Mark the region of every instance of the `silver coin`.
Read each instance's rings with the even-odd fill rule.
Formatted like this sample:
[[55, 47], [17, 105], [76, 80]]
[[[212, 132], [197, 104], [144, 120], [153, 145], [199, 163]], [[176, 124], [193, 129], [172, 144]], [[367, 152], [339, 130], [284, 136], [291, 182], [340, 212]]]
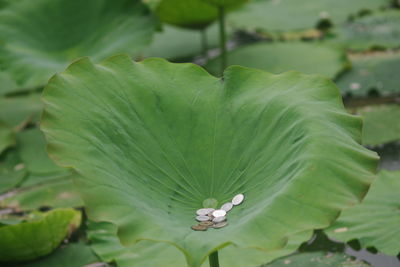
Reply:
[[219, 210], [215, 210], [212, 214], [215, 218], [217, 217], [221, 217], [226, 215], [226, 211], [221, 209]]
[[217, 229], [220, 228], [224, 227], [228, 225], [228, 222], [227, 221], [224, 221], [217, 223], [213, 225], [213, 228]]
[[196, 212], [197, 215], [202, 216], [208, 215], [208, 214], [213, 212], [215, 210], [212, 208], [201, 208], [203, 209], [198, 209]]
[[210, 219], [210, 217], [209, 216], [199, 215], [201, 216], [196, 216], [196, 220], [200, 222], [209, 221]]
[[239, 194], [235, 196], [232, 200], [232, 204], [236, 206], [237, 205], [241, 204], [242, 203], [244, 199], [244, 195], [243, 194]]
[[202, 225], [195, 225], [191, 227], [192, 230], [199, 231], [206, 231], [208, 228], [208, 226]]
[[226, 220], [226, 216], [220, 216], [222, 217], [217, 217], [212, 220], [212, 222], [217, 223], [218, 223], [222, 222]]
[[230, 202], [228, 202], [224, 204], [221, 206], [221, 209], [227, 211], [225, 212], [229, 212], [233, 207], [233, 204]]

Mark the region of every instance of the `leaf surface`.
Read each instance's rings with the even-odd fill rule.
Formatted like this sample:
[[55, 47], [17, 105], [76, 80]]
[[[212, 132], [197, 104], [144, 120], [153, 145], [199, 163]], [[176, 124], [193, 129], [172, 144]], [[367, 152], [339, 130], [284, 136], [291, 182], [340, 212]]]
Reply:
[[[327, 227], [343, 208], [358, 202], [363, 196], [374, 177], [377, 160], [376, 155], [359, 145], [361, 123], [360, 118], [349, 115], [344, 109], [338, 90], [331, 81], [322, 77], [291, 72], [275, 75], [263, 71], [235, 66], [226, 69], [223, 81], [210, 75], [198, 66], [191, 64], [173, 64], [161, 59], [149, 59], [136, 64], [128, 56], [115, 56], [96, 66], [86, 58], [72, 64], [66, 71], [53, 77], [44, 92], [45, 109], [41, 126], [49, 143], [48, 151], [58, 164], [72, 167], [83, 177], [77, 180], [91, 219], [113, 222], [118, 226], [118, 233], [124, 246], [143, 240], [165, 242], [177, 247], [185, 256], [188, 266], [199, 267], [212, 251], [232, 244], [242, 248], [255, 248], [265, 251], [283, 248], [293, 234], [317, 228]], [[204, 232], [194, 232], [189, 227], [195, 223], [195, 211], [200, 208], [205, 199], [215, 198], [221, 205], [238, 193], [245, 193], [246, 201], [229, 213], [229, 226], [219, 230], [214, 229]]]

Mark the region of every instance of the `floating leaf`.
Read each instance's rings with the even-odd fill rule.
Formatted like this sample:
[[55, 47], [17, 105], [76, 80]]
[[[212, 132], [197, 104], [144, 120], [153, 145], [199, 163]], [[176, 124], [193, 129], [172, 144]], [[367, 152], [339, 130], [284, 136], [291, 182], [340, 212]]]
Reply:
[[[173, 64], [161, 59], [149, 59], [137, 64], [126, 56], [115, 56], [96, 66], [86, 58], [72, 64], [67, 70], [51, 79], [44, 92], [45, 109], [41, 126], [49, 142], [48, 151], [61, 166], [73, 166], [82, 176], [77, 182], [91, 218], [116, 223], [122, 243], [128, 245], [143, 239], [164, 242], [175, 246], [184, 252], [188, 266], [199, 266], [212, 251], [233, 244], [241, 248], [256, 247], [265, 251], [284, 248], [287, 238], [299, 232], [326, 227], [336, 218], [340, 210], [359, 201], [373, 179], [377, 161], [376, 155], [359, 145], [361, 120], [346, 113], [337, 89], [331, 81], [325, 78], [293, 72], [276, 75], [257, 70], [234, 66], [226, 69], [223, 81], [208, 74], [201, 67], [191, 64]], [[220, 204], [229, 201], [236, 193], [245, 193], [246, 201], [229, 213], [229, 226], [222, 229], [203, 232], [191, 231], [195, 213], [205, 199], [216, 198]]]
[[[160, 57], [172, 60], [179, 60], [191, 58], [202, 53], [201, 38], [201, 32], [199, 31], [188, 30], [172, 26], [164, 25], [162, 32], [155, 34], [152, 44], [148, 48], [143, 54], [147, 57]], [[208, 48], [212, 48], [218, 46], [218, 30], [216, 25], [212, 25], [206, 30], [206, 34], [208, 43]]]
[[275, 261], [272, 263], [265, 265], [265, 267], [305, 267], [303, 266], [312, 267], [366, 267], [370, 266], [370, 265], [362, 261], [354, 259], [354, 258], [343, 253], [317, 252], [310, 252], [306, 253], [297, 253], [283, 258]]
[[0, 163], [0, 194], [12, 189], [18, 185], [22, 182], [26, 175], [26, 171], [25, 167], [21, 162], [16, 152], [17, 151], [8, 151]]
[[79, 226], [80, 222], [80, 212], [70, 209], [60, 209], [40, 214], [38, 217], [30, 221], [19, 223], [21, 224], [9, 225], [0, 227], [0, 261], [18, 261], [31, 260], [48, 254], [56, 248], [67, 235], [72, 228]]
[[381, 252], [390, 255], [397, 255], [400, 251], [400, 234], [398, 227], [400, 224], [400, 211], [399, 207], [400, 199], [400, 171], [393, 172], [382, 170], [379, 175], [378, 179], [373, 183], [367, 195], [362, 203], [351, 208], [344, 210], [336, 222], [329, 228], [326, 231], [330, 237], [345, 242], [357, 239], [360, 243], [362, 247], [375, 247]]
[[218, 16], [217, 8], [209, 4], [202, 0], [160, 0], [156, 6], [155, 11], [161, 21], [174, 25], [187, 28], [196, 29], [201, 29], [206, 27], [216, 20]]
[[400, 140], [400, 105], [394, 105], [389, 105], [369, 106], [362, 108], [357, 109], [357, 113], [363, 117], [364, 124], [363, 125], [363, 144], [368, 145], [378, 145], [398, 140]]
[[236, 28], [261, 31], [270, 33], [277, 32], [300, 31], [315, 28], [318, 22], [322, 19], [328, 18], [334, 23], [339, 25], [347, 20], [350, 15], [354, 15], [363, 9], [374, 10], [380, 7], [389, 5], [390, 0], [298, 0], [258, 0], [250, 3], [231, 15], [228, 19], [229, 24]]
[[376, 90], [381, 95], [391, 95], [400, 93], [400, 81], [398, 73], [398, 69], [400, 69], [400, 53], [384, 52], [380, 52], [367, 55], [351, 55], [352, 66], [353, 64], [352, 70], [343, 74], [336, 82], [343, 93], [349, 93], [355, 96], [365, 96], [372, 90]]
[[17, 149], [21, 159], [25, 164], [29, 172], [38, 174], [49, 173], [58, 173], [63, 172], [67, 173], [67, 170], [56, 165], [48, 156], [45, 150], [46, 142], [43, 135], [38, 128], [32, 128], [21, 132], [17, 134], [18, 145]]
[[30, 174], [14, 194], [0, 202], [0, 205], [22, 211], [38, 209], [44, 207], [58, 208], [77, 207], [83, 206], [83, 203], [74, 185], [73, 180], [76, 176], [76, 175], [61, 173], [61, 174], [45, 176], [44, 175], [38, 176]]
[[359, 18], [354, 21], [346, 23], [337, 29], [338, 38], [333, 41], [343, 43], [348, 48], [354, 50], [367, 50], [371, 48], [395, 48], [400, 46], [400, 12], [397, 10], [382, 12]]
[[[229, 52], [228, 57], [228, 65], [242, 65], [247, 67], [258, 68], [274, 73], [278, 73], [293, 70], [314, 74], [321, 74], [332, 78], [347, 68], [348, 62], [344, 53], [341, 49], [323, 45], [318, 43], [284, 42], [286, 43], [259, 43], [245, 46]], [[220, 65], [220, 58], [218, 57], [210, 61], [205, 67], [212, 73], [218, 73]]]
[[39, 94], [31, 94], [33, 95], [0, 98], [0, 121], [2, 121], [10, 126], [17, 126], [25, 123], [28, 121], [32, 121], [34, 122], [39, 120], [41, 109], [42, 111], [42, 105]]
[[11, 146], [15, 144], [15, 134], [12, 128], [0, 122], [0, 154], [6, 149]]
[[[69, 267], [85, 267], [85, 266], [99, 261], [89, 246], [82, 243], [72, 243], [61, 247], [51, 254], [44, 258], [26, 264], [21, 266], [22, 267]], [[100, 265], [97, 266], [101, 267]]]
[[55, 73], [65, 68], [70, 62], [79, 57], [88, 56], [97, 61], [116, 53], [128, 53], [136, 57], [150, 42], [154, 28], [154, 20], [140, 0], [87, 0], [83, 1], [77, 0], [20, 0], [13, 1], [5, 8], [0, 11], [0, 38], [3, 42], [0, 47], [0, 56], [1, 68], [8, 72], [21, 88], [29, 88], [43, 85]]

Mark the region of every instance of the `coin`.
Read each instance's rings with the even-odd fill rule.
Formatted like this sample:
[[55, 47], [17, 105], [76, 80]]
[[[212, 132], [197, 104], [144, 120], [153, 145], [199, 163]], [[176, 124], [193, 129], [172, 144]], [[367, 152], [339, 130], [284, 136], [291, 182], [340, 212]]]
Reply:
[[221, 221], [223, 222], [215, 223], [213, 226], [213, 228], [217, 229], [220, 228], [224, 227], [228, 225], [228, 222], [226, 221]]
[[222, 217], [217, 217], [212, 220], [212, 222], [217, 223], [218, 223], [222, 222], [226, 220], [226, 216], [220, 216]]
[[224, 211], [228, 212], [233, 208], [233, 204], [230, 202], [228, 202], [226, 203], [221, 206], [221, 210], [226, 210]]
[[196, 220], [200, 222], [209, 221], [211, 218], [209, 216], [199, 215], [201, 216], [196, 216]]
[[214, 209], [212, 208], [201, 208], [203, 209], [198, 209], [196, 212], [196, 214], [200, 216], [204, 216], [214, 211]]
[[205, 221], [201, 222], [197, 225], [205, 226], [209, 227], [207, 226], [212, 226], [213, 224], [213, 222], [209, 221]]
[[192, 230], [199, 231], [205, 231], [209, 228], [206, 226], [202, 225], [198, 224], [200, 225], [195, 225], [191, 227]]
[[221, 217], [226, 215], [226, 211], [221, 209], [219, 210], [217, 210], [213, 211], [212, 215], [215, 217]]
[[236, 206], [237, 205], [241, 204], [242, 203], [244, 199], [244, 195], [243, 194], [239, 194], [235, 196], [232, 200], [232, 204]]

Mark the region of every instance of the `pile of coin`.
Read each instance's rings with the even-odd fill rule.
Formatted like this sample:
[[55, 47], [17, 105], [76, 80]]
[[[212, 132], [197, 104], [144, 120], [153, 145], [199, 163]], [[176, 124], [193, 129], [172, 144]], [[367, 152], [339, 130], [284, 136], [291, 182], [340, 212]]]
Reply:
[[191, 227], [192, 230], [199, 231], [205, 231], [209, 228], [219, 229], [228, 225], [227, 219], [226, 215], [233, 207], [241, 204], [244, 200], [244, 194], [238, 194], [233, 198], [231, 202], [227, 202], [220, 207], [220, 209], [206, 208], [202, 208], [196, 211], [196, 219], [199, 223]]

